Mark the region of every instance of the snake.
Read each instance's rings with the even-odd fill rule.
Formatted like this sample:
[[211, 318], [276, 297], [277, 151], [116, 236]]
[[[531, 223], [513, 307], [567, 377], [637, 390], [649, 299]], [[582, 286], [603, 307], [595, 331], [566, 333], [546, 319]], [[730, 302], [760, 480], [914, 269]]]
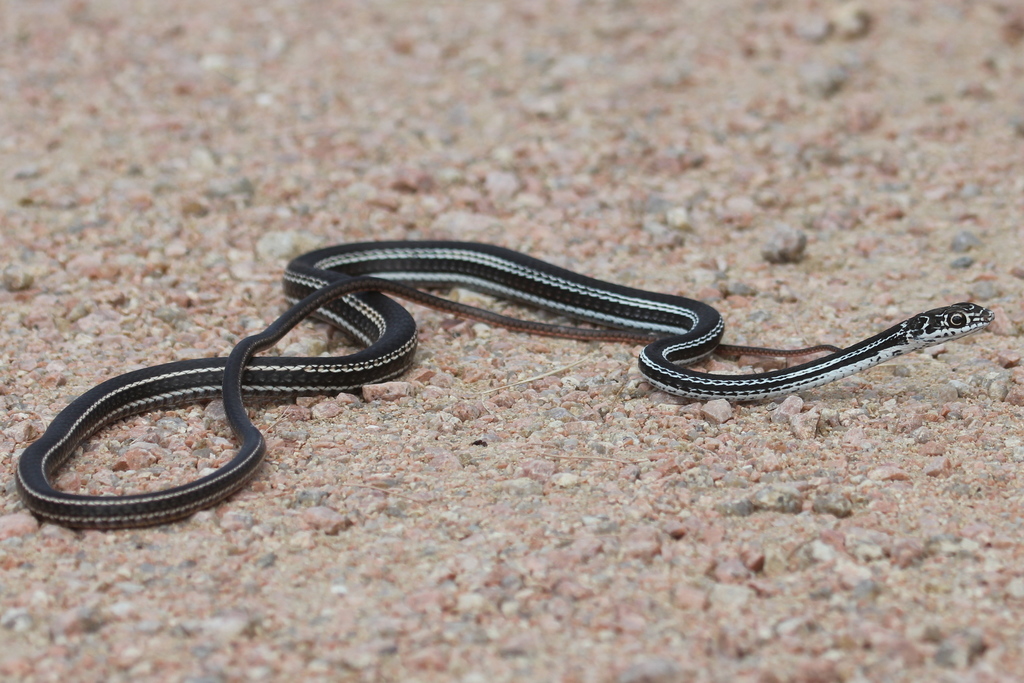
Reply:
[[[643, 290], [598, 280], [497, 245], [468, 242], [440, 241], [392, 241], [336, 245], [300, 255], [289, 262], [283, 277], [284, 296], [291, 306], [265, 330], [240, 340], [227, 357], [198, 358], [145, 367], [108, 379], [77, 398], [57, 414], [42, 435], [24, 450], [17, 464], [16, 485], [25, 506], [41, 520], [69, 527], [106, 529], [147, 526], [177, 521], [219, 503], [240, 489], [255, 475], [266, 454], [266, 440], [247, 414], [244, 401], [256, 397], [287, 397], [351, 392], [402, 376], [414, 363], [418, 333], [413, 316], [390, 296], [520, 332], [573, 339], [645, 344], [638, 358], [639, 373], [651, 386], [668, 393], [699, 400], [759, 401], [827, 384], [900, 355], [977, 332], [993, 321], [994, 313], [976, 303], [962, 302], [922, 312], [849, 347], [820, 346], [788, 351], [721, 344], [725, 323], [715, 307], [686, 297]], [[87, 439], [112, 422], [146, 411], [222, 397], [225, 415], [241, 446], [227, 463], [189, 483], [159, 491], [124, 495], [87, 495], [57, 490], [53, 481]], [[364, 347], [346, 356], [291, 357], [257, 356], [310, 316], [328, 323]], [[816, 350], [827, 354], [788, 368], [750, 374], [726, 375], [698, 372], [688, 367], [714, 354], [805, 355]], [[425, 290], [456, 287], [470, 289], [590, 325], [518, 319], [438, 296]]]

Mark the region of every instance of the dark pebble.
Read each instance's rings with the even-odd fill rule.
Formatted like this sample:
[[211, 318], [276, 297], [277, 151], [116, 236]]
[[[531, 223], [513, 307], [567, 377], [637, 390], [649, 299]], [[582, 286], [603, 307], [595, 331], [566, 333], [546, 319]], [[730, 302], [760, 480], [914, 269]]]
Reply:
[[950, 262], [950, 267], [957, 269], [965, 269], [971, 267], [974, 263], [974, 258], [967, 256], [962, 256], [957, 258]]
[[973, 233], [969, 231], [960, 231], [954, 237], [951, 242], [951, 250], [955, 253], [964, 253], [972, 249], [982, 245], [981, 240]]

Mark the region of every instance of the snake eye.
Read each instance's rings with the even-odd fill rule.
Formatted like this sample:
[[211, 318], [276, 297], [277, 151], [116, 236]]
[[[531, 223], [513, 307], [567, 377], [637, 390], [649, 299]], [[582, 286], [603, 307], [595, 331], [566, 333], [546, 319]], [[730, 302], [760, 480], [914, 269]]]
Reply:
[[949, 318], [949, 322], [952, 326], [957, 327], [964, 327], [967, 323], [967, 318], [965, 314], [957, 312], [950, 315]]

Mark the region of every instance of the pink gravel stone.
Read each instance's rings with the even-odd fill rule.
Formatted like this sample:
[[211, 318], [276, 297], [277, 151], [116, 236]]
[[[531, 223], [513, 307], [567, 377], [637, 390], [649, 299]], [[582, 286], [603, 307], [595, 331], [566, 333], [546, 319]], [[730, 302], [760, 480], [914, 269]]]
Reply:
[[701, 408], [701, 414], [710, 422], [714, 424], [721, 424], [733, 418], [733, 408], [729, 401], [722, 399], [715, 399], [705, 403]]
[[790, 419], [790, 430], [794, 437], [803, 441], [812, 439], [817, 434], [820, 421], [820, 415], [815, 409], [794, 415]]
[[317, 530], [323, 531], [328, 535], [334, 535], [351, 526], [352, 522], [347, 516], [343, 515], [332, 509], [324, 506], [318, 506], [305, 509], [300, 516], [307, 528]]
[[622, 551], [625, 556], [649, 561], [661, 551], [661, 538], [659, 533], [655, 528], [643, 527], [632, 532], [623, 540]]
[[39, 524], [35, 517], [29, 514], [23, 513], [15, 513], [1, 516], [0, 517], [0, 540], [27, 535], [36, 532], [39, 528]]
[[771, 414], [771, 422], [775, 424], [788, 424], [792, 418], [800, 413], [804, 405], [803, 399], [798, 396], [789, 396], [779, 404]]
[[312, 417], [316, 419], [330, 419], [335, 417], [341, 413], [343, 409], [341, 405], [335, 400], [325, 400], [313, 406], [311, 410]]
[[433, 456], [430, 461], [430, 465], [437, 470], [442, 471], [453, 471], [462, 469], [462, 463], [456, 454], [450, 451], [444, 451]]
[[922, 470], [925, 475], [932, 477], [946, 476], [951, 470], [951, 466], [948, 458], [944, 456], [930, 458]]
[[521, 464], [525, 475], [535, 481], [544, 482], [550, 479], [555, 470], [555, 465], [551, 460], [541, 459], [532, 459]]
[[706, 608], [708, 603], [708, 598], [707, 591], [687, 585], [679, 585], [673, 591], [674, 603], [680, 608], [686, 610], [702, 610]]
[[898, 467], [893, 465], [883, 465], [869, 471], [867, 475], [869, 479], [880, 481], [901, 481], [909, 479], [909, 475], [905, 471]]
[[392, 401], [412, 395], [413, 391], [413, 386], [410, 382], [395, 381], [377, 384], [365, 385], [362, 390], [365, 401], [374, 401], [378, 400], [387, 401]]

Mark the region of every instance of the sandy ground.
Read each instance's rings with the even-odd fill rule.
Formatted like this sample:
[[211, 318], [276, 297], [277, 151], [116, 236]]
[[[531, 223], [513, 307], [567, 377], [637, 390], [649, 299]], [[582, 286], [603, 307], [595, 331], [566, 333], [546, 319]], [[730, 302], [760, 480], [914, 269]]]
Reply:
[[[259, 3], [6, 0], [0, 7], [0, 471], [0, 677], [5, 680], [126, 681], [358, 680], [363, 681], [1004, 681], [1024, 677], [1023, 372], [1020, 367], [1024, 259], [1024, 6], [1014, 2], [540, 1], [469, 3], [274, 1]], [[331, 396], [253, 407], [272, 444], [268, 463], [245, 492], [184, 522], [154, 529], [80, 533], [34, 522], [16, 496], [11, 478], [20, 452], [70, 399], [118, 372], [169, 360], [218, 355], [281, 311], [280, 275], [288, 257], [314, 246], [361, 240], [449, 238], [498, 243], [616, 283], [700, 297], [724, 312], [729, 342], [782, 346], [853, 342], [927, 308], [970, 298], [998, 312], [990, 331], [780, 402], [741, 404], [724, 413], [652, 391], [637, 375], [634, 348], [531, 338], [414, 309], [422, 330], [418, 364], [390, 400]], [[59, 479], [69, 491], [119, 493], [170, 486], [230, 457], [232, 442], [215, 403], [142, 416], [104, 431]], [[276, 351], [294, 355], [346, 352], [346, 341], [322, 325], [308, 324]], [[789, 231], [806, 235], [807, 249], [795, 263], [771, 263], [772, 241]]]

